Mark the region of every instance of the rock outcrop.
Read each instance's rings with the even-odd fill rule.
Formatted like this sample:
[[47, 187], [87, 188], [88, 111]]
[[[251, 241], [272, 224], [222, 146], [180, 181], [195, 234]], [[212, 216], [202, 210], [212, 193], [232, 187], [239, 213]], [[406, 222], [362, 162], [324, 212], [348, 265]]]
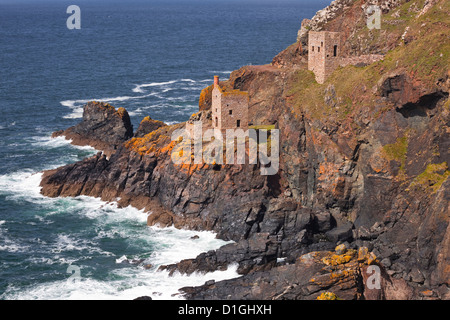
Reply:
[[204, 299], [229, 300], [245, 299], [252, 300], [311, 300], [320, 299], [332, 289], [332, 296], [336, 299], [350, 300], [357, 299], [379, 300], [384, 299], [410, 299], [413, 295], [413, 291], [403, 279], [394, 279], [389, 276], [379, 262], [374, 254], [365, 247], [360, 247], [359, 250], [347, 249], [343, 244], [332, 251], [314, 251], [303, 255], [290, 264], [283, 264], [266, 271], [257, 272], [243, 278], [232, 279], [226, 281], [209, 283], [199, 287], [186, 287], [181, 289], [185, 294], [187, 298]]
[[134, 133], [134, 137], [141, 138], [150, 133], [162, 127], [166, 126], [166, 124], [160, 121], [152, 119], [151, 117], [147, 116], [141, 122], [135, 134]]
[[[303, 46], [296, 43], [277, 56], [272, 65], [243, 67], [231, 73], [229, 80], [221, 82], [221, 86], [249, 92], [249, 117], [254, 125], [272, 125], [280, 130], [280, 169], [276, 175], [261, 176], [259, 165], [175, 164], [171, 157], [172, 151], [185, 140], [171, 140], [172, 133], [186, 124], [156, 126], [133, 135], [115, 109], [94, 104], [97, 116], [87, 114], [82, 123], [64, 134], [69, 137], [73, 132], [86, 138], [85, 143], [100, 140], [110, 153], [107, 158], [102, 154], [43, 174], [42, 194], [53, 197], [87, 195], [151, 210], [147, 224], [216, 231], [218, 237], [235, 243], [159, 269], [174, 273], [207, 272], [226, 269], [231, 264], [238, 264], [239, 278], [182, 290], [188, 299], [243, 299], [312, 299], [336, 296], [343, 299], [449, 299], [450, 187], [450, 121], [449, 94], [450, 90], [448, 1], [399, 1], [383, 1], [384, 21], [390, 28], [370, 33], [365, 29], [363, 1], [334, 1], [331, 6], [311, 20], [310, 26], [345, 33], [347, 54], [385, 54], [384, 59], [368, 64], [339, 68], [320, 86], [305, 66]], [[211, 106], [211, 86], [203, 90], [200, 99], [200, 112], [191, 118], [207, 119]], [[102, 130], [95, 127], [98, 122], [118, 133], [113, 140], [105, 140]], [[374, 290], [367, 287], [375, 270], [379, 270], [381, 288]]]
[[133, 128], [127, 111], [123, 108], [116, 109], [112, 106], [106, 103], [93, 101], [86, 104], [83, 109], [83, 121], [77, 125], [62, 131], [55, 132], [52, 137], [63, 136], [67, 139], [71, 139], [73, 144], [78, 145], [89, 145], [110, 155], [116, 151], [122, 143], [133, 137]]

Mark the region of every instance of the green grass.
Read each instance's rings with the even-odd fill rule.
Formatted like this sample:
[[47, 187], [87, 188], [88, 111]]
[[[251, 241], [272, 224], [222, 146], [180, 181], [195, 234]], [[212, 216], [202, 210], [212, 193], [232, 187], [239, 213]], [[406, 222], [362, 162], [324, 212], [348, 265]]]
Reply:
[[408, 143], [408, 139], [407, 136], [403, 136], [405, 137], [398, 138], [396, 142], [396, 143], [383, 146], [383, 150], [385, 158], [388, 160], [394, 160], [400, 163], [400, 174], [404, 174], [405, 166], [407, 158]]
[[433, 193], [437, 192], [450, 175], [450, 171], [446, 162], [439, 164], [429, 164], [423, 173], [422, 173], [415, 178], [410, 185], [409, 189], [420, 186], [421, 187], [432, 192]]

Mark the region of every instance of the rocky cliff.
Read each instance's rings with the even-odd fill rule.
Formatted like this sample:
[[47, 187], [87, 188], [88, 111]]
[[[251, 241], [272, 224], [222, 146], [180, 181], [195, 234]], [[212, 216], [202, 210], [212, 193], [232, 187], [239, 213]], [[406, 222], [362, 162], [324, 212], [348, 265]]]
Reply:
[[[185, 124], [168, 126], [155, 122], [132, 136], [126, 120], [121, 123], [107, 120], [117, 137], [99, 144], [90, 142], [99, 140], [103, 117], [92, 121], [87, 110], [94, 106], [94, 114], [104, 114], [104, 105], [87, 104], [81, 128], [60, 133], [70, 137], [71, 132], [87, 138], [83, 142], [108, 151], [108, 157], [100, 153], [91, 158], [45, 173], [42, 180], [42, 193], [50, 197], [88, 195], [152, 211], [148, 223], [200, 230], [214, 230], [220, 238], [236, 242], [221, 248], [161, 269], [186, 273], [222, 270], [235, 262], [242, 277], [196, 288], [183, 288], [188, 299], [232, 298], [237, 299], [311, 299], [334, 296], [346, 299], [450, 299], [450, 236], [449, 215], [450, 79], [449, 2], [444, 0], [376, 1], [383, 9], [382, 29], [369, 31], [365, 25], [367, 0], [336, 0], [310, 20], [303, 23], [297, 42], [275, 57], [271, 65], [247, 66], [235, 71], [220, 85], [249, 92], [249, 117], [254, 125], [273, 125], [280, 130], [280, 170], [274, 176], [261, 176], [258, 165], [173, 164], [170, 153], [179, 141], [171, 141], [172, 132]], [[305, 33], [309, 30], [341, 31], [345, 41], [344, 57], [383, 53], [385, 59], [366, 65], [340, 67], [320, 86], [306, 67]], [[211, 101], [211, 86], [203, 90], [199, 102], [201, 112], [209, 112]], [[368, 267], [379, 268], [380, 287], [370, 286]]]

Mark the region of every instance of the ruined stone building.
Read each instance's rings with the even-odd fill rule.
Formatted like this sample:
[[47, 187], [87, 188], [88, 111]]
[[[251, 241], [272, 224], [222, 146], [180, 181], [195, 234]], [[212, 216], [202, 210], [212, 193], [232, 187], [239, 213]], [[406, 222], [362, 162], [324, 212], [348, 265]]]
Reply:
[[340, 37], [340, 32], [319, 31], [321, 32], [309, 31], [308, 48], [308, 70], [313, 71], [316, 77], [316, 81], [322, 85], [328, 76], [340, 65], [340, 52], [341, 48]]
[[214, 76], [214, 87], [212, 93], [212, 127], [222, 130], [231, 129], [236, 129], [240, 128], [247, 131], [249, 121], [248, 117], [249, 99], [248, 92], [237, 90], [225, 90], [220, 87], [219, 82], [219, 76]]

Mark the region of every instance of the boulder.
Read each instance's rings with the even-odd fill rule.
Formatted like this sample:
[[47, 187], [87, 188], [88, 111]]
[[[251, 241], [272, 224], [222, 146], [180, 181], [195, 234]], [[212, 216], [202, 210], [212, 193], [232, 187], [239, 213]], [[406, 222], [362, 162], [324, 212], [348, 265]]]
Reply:
[[156, 120], [153, 120], [150, 116], [146, 116], [141, 122], [134, 136], [135, 137], [139, 138], [144, 136], [160, 128], [161, 127], [167, 126], [164, 122]]
[[117, 150], [122, 144], [133, 136], [133, 129], [128, 112], [123, 108], [116, 109], [108, 103], [92, 101], [86, 104], [83, 109], [83, 120], [78, 124], [65, 130], [54, 132], [52, 137], [63, 136], [72, 140], [71, 144], [83, 146], [88, 145], [102, 151], [109, 156]]
[[349, 222], [333, 229], [325, 233], [326, 236], [330, 241], [335, 243], [339, 241], [343, 242], [344, 241], [351, 241], [353, 236], [352, 230], [353, 228], [353, 223]]

